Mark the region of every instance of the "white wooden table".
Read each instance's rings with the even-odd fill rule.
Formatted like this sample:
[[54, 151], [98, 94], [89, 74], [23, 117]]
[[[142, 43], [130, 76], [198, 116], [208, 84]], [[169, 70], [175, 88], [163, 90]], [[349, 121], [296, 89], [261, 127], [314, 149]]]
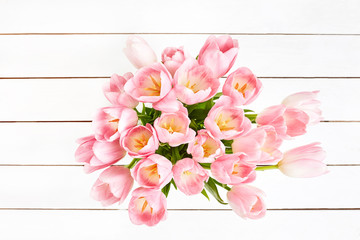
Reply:
[[[297, 0], [260, 0], [254, 1], [224, 0], [220, 1], [118, 0], [93, 1], [77, 0], [45, 1], [0, 0], [0, 239], [196, 239], [231, 239], [360, 239], [360, 147], [359, 143], [360, 123], [360, 0]], [[231, 34], [239, 40], [240, 52], [235, 67], [247, 66], [259, 76], [264, 85], [264, 92], [251, 107], [258, 111], [271, 104], [277, 104], [288, 94], [299, 91], [319, 89], [325, 120], [318, 125], [310, 128], [308, 134], [284, 145], [284, 149], [320, 140], [328, 154], [326, 161], [331, 172], [323, 177], [311, 179], [290, 179], [275, 171], [260, 172], [255, 184], [267, 193], [268, 212], [266, 217], [258, 221], [242, 220], [226, 206], [220, 206], [213, 200], [209, 202], [201, 196], [187, 197], [178, 192], [170, 192], [168, 203], [169, 211], [168, 220], [152, 228], [131, 225], [126, 210], [126, 203], [119, 207], [103, 208], [89, 197], [89, 190], [99, 173], [84, 175], [81, 166], [74, 162], [75, 139], [91, 133], [90, 120], [95, 109], [108, 104], [102, 93], [102, 85], [113, 72], [121, 74], [134, 70], [122, 52], [126, 37], [134, 32], [143, 36], [159, 55], [164, 47], [185, 45], [195, 55], [209, 34]]]

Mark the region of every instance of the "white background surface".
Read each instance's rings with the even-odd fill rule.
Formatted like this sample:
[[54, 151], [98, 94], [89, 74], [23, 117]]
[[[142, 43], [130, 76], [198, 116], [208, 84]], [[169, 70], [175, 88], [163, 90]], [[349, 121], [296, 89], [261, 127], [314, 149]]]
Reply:
[[[229, 0], [215, 1], [123, 0], [87, 1], [83, 0], [41, 1], [0, 0], [0, 239], [196, 239], [226, 239], [230, 238], [253, 239], [360, 239], [360, 158], [359, 135], [360, 131], [359, 90], [360, 84], [360, 2], [356, 0], [298, 0], [261, 0], [249, 1]], [[275, 171], [260, 172], [254, 184], [266, 191], [269, 210], [266, 217], [258, 221], [242, 220], [225, 206], [219, 205], [213, 199], [209, 202], [201, 196], [186, 197], [179, 192], [171, 191], [168, 199], [169, 213], [167, 220], [152, 228], [131, 225], [127, 215], [126, 203], [119, 207], [103, 208], [89, 197], [89, 190], [99, 173], [84, 174], [80, 165], [74, 161], [75, 139], [91, 133], [90, 120], [95, 109], [108, 104], [102, 94], [101, 87], [112, 73], [122, 74], [134, 70], [122, 52], [126, 37], [134, 32], [142, 35], [153, 47], [159, 55], [164, 47], [185, 45], [195, 56], [209, 34], [229, 33], [239, 40], [240, 50], [235, 67], [248, 66], [259, 76], [264, 85], [264, 91], [251, 107], [258, 111], [269, 105], [277, 104], [288, 94], [299, 91], [320, 89], [325, 121], [309, 129], [308, 134], [285, 144], [282, 150], [320, 140], [328, 154], [327, 161], [331, 172], [324, 176], [312, 179], [290, 179]]]

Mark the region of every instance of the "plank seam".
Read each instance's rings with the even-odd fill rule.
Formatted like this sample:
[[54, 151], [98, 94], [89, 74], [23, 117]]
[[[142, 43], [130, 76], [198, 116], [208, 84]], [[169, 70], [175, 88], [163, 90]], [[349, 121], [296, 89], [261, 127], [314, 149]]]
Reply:
[[[23, 123], [89, 123], [93, 121], [91, 120], [48, 120], [34, 121], [28, 120], [30, 121], [25, 120], [27, 121], [0, 121], [0, 124], [7, 124], [12, 123], [10, 124]], [[360, 123], [360, 120], [323, 120], [319, 122], [322, 123]]]
[[[0, 208], [0, 211], [127, 211], [127, 209], [120, 209], [108, 208], [110, 209], [102, 208]], [[268, 211], [359, 211], [360, 209], [360, 208], [269, 208]], [[169, 211], [232, 211], [232, 209], [166, 209]]]
[[[0, 167], [82, 167], [85, 165], [83, 164], [0, 164]], [[360, 167], [360, 164], [327, 164], [327, 166], [332, 167]], [[125, 166], [127, 165], [115, 164], [113, 165], [120, 166]], [[260, 166], [269, 166], [267, 165], [257, 165]]]
[[12, 35], [16, 36], [21, 35], [227, 35], [248, 36], [246, 35], [253, 36], [353, 36], [360, 36], [360, 33], [242, 33], [220, 32], [208, 32], [200, 33], [196, 32], [176, 33], [154, 32], [99, 32], [77, 33], [40, 33], [42, 32], [37, 33], [1, 33], [0, 34], [5, 36]]
[[[262, 79], [325, 79], [323, 80], [330, 79], [359, 79], [360, 81], [360, 76], [257, 76], [257, 78]], [[92, 77], [86, 76], [74, 76], [65, 76], [61, 77], [53, 76], [47, 76], [43, 77], [0, 77], [0, 80], [24, 79], [100, 79], [109, 78], [112, 76], [90, 76]], [[226, 76], [224, 77], [220, 77], [222, 78], [226, 78]]]

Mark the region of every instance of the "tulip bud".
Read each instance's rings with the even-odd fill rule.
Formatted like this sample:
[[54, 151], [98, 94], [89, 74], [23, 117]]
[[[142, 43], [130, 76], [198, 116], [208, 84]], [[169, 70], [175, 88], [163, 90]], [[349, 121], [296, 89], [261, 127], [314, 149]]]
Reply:
[[211, 69], [215, 78], [219, 78], [223, 76], [230, 70], [234, 63], [236, 59], [238, 52], [239, 47], [237, 40], [231, 38], [230, 36], [225, 35], [220, 37], [211, 36], [207, 39], [204, 45], [201, 49], [199, 55], [198, 60], [201, 65], [205, 65]]
[[162, 56], [162, 61], [163, 63], [171, 74], [173, 76], [179, 67], [180, 67], [187, 57], [183, 49], [183, 47], [178, 48], [172, 47], [168, 47], [163, 51]]
[[97, 141], [94, 136], [90, 136], [79, 139], [78, 142], [81, 145], [77, 149], [75, 153], [75, 157], [76, 161], [84, 163], [84, 171], [87, 173], [91, 173], [95, 171], [109, 166], [116, 163], [120, 160], [126, 155], [126, 151], [121, 147], [119, 141], [105, 142]]
[[325, 151], [318, 145], [321, 144], [316, 142], [310, 144], [295, 148], [284, 153], [282, 160], [278, 163], [278, 167], [281, 172], [286, 175], [290, 177], [301, 178], [307, 178], [319, 176], [328, 173], [327, 166], [323, 161], [325, 158]]
[[139, 69], [145, 66], [148, 66], [156, 62], [157, 60], [156, 54], [146, 41], [142, 38], [138, 36], [129, 36], [126, 42], [126, 46], [123, 50], [129, 61], [138, 69]]
[[259, 189], [255, 187], [244, 184], [233, 186], [231, 190], [227, 193], [227, 197], [229, 204], [235, 213], [244, 219], [248, 218], [253, 219], [258, 219], [263, 217], [266, 213], [266, 208], [263, 197], [264, 197], [264, 193]]
[[295, 108], [299, 109], [303, 111], [308, 115], [310, 119], [309, 122], [310, 124], [314, 124], [318, 123], [323, 119], [321, 115], [322, 113], [320, 109], [319, 110], [320, 102], [320, 101], [316, 99], [317, 95], [320, 91], [315, 91], [311, 92], [301, 92], [293, 94], [285, 98], [282, 103], [284, 105], [287, 107]]
[[134, 182], [133, 178], [131, 177], [130, 170], [122, 166], [112, 166], [102, 172], [97, 180], [93, 186], [91, 190], [91, 196], [96, 200], [101, 202], [103, 206], [108, 206], [113, 204], [117, 202], [120, 204], [124, 201], [131, 190]]
[[166, 219], [167, 215], [167, 207], [166, 198], [164, 194], [159, 190], [144, 188], [136, 188], [132, 193], [132, 197], [129, 204], [128, 211], [130, 219], [132, 223], [138, 225], [145, 224], [148, 226], [153, 226]]

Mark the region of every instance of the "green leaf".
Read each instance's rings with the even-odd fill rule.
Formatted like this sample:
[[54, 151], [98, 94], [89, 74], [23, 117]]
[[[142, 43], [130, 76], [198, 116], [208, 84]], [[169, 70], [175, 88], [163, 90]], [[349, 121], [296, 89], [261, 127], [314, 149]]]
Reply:
[[225, 148], [225, 153], [228, 154], [233, 154], [233, 151], [231, 147], [230, 148], [226, 147], [228, 148]]
[[207, 190], [211, 193], [210, 194], [214, 196], [214, 198], [221, 204], [226, 205], [228, 204], [224, 202], [220, 196], [216, 185], [214, 181], [210, 176], [208, 182], [205, 182], [205, 186], [206, 190]]
[[204, 188], [201, 192], [203, 196], [204, 195], [210, 202], [210, 199], [205, 189]]
[[171, 183], [170, 181], [168, 184], [164, 186], [161, 190], [164, 194], [167, 198], [170, 190], [171, 184]]
[[216, 94], [213, 98], [213, 100], [216, 100], [220, 98], [223, 94], [224, 93], [220, 92]]
[[245, 114], [245, 115], [252, 123], [256, 123], [256, 120], [257, 114]]
[[171, 185], [172, 183], [174, 187], [177, 191], [177, 187], [175, 182], [173, 178], [171, 180]]
[[243, 110], [245, 113], [248, 112], [255, 112], [253, 110], [247, 109], [243, 109]]
[[200, 163], [201, 166], [205, 169], [211, 169], [211, 163]]
[[221, 140], [222, 143], [227, 147], [231, 147], [232, 144], [234, 140]]
[[190, 119], [194, 119], [198, 121], [203, 121], [207, 116], [210, 109], [196, 109], [194, 110], [193, 110], [189, 116]]

